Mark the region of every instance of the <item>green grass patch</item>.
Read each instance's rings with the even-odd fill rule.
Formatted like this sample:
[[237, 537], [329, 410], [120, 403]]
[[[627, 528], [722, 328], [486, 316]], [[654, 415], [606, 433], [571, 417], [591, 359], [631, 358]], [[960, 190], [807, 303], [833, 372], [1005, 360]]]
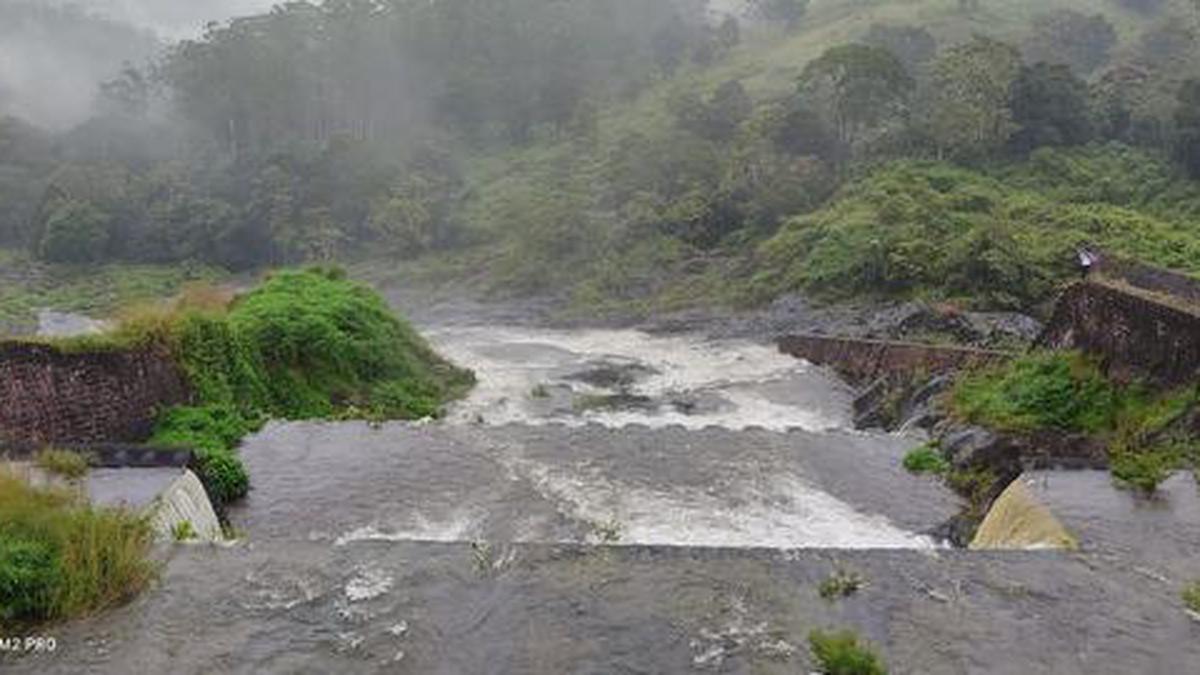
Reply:
[[886, 675], [887, 671], [880, 657], [852, 631], [827, 632], [818, 630], [809, 634], [809, 641], [811, 650], [820, 672], [826, 675]]
[[1078, 353], [1060, 353], [1042, 352], [1024, 356], [1006, 364], [969, 374], [959, 379], [950, 396], [954, 412], [965, 421], [1003, 431], [1027, 432], [1043, 429], [1056, 429], [1061, 431], [1096, 433], [1113, 428], [1123, 403], [1122, 392], [1101, 373], [1096, 363]]
[[14, 629], [43, 622], [75, 618], [122, 603], [143, 589], [155, 577], [156, 567], [148, 558], [152, 540], [152, 531], [144, 519], [126, 511], [96, 508], [82, 501], [72, 492], [33, 488], [16, 476], [0, 471], [0, 628]]
[[917, 448], [906, 454], [903, 460], [903, 466], [908, 472], [916, 474], [927, 474], [942, 475], [950, 469], [950, 464], [943, 456], [935, 444], [930, 443]]

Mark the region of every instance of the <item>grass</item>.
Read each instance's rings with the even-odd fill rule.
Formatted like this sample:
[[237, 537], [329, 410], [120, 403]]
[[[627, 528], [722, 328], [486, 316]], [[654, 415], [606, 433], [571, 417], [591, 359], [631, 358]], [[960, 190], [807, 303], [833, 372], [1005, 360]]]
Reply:
[[1049, 430], [1086, 434], [1100, 438], [1106, 445], [1112, 474], [1119, 484], [1150, 494], [1174, 472], [1196, 462], [1195, 453], [1188, 450], [1197, 444], [1192, 431], [1178, 429], [1178, 422], [1200, 403], [1200, 395], [1194, 385], [1163, 391], [1144, 383], [1120, 384], [1109, 381], [1093, 361], [1075, 352], [1044, 352], [1031, 354], [1006, 364], [961, 376], [950, 396], [951, 410], [960, 420], [1004, 432], [1027, 433]]
[[828, 602], [848, 597], [855, 594], [865, 586], [865, 579], [856, 573], [838, 569], [834, 574], [822, 581], [819, 587], [819, 595]]
[[1193, 613], [1200, 614], [1200, 581], [1194, 581], [1186, 586], [1182, 592], [1181, 596], [1187, 609]]
[[1096, 433], [1113, 428], [1123, 402], [1121, 392], [1103, 376], [1095, 362], [1078, 353], [1041, 352], [1024, 356], [1009, 363], [974, 373], [959, 379], [951, 394], [951, 403], [955, 414], [965, 421], [1002, 431], [1023, 432], [1052, 429], [1068, 432]]
[[887, 670], [879, 656], [854, 633], [850, 631], [828, 632], [818, 630], [809, 634], [809, 641], [811, 650], [820, 672], [826, 675], [886, 675]]
[[16, 629], [24, 626], [79, 617], [120, 604], [132, 597], [151, 582], [158, 570], [148, 558], [153, 534], [145, 519], [123, 510], [95, 508], [66, 491], [34, 488], [12, 474], [0, 471], [0, 628]]
[[0, 249], [0, 272], [4, 281], [0, 285], [0, 333], [17, 331], [26, 332], [36, 327], [36, 312], [43, 308], [86, 314], [95, 317], [106, 317], [126, 306], [174, 295], [190, 283], [221, 281], [229, 275], [215, 268], [188, 264], [169, 266], [116, 264], [95, 266], [47, 265], [30, 260], [25, 254]]
[[34, 458], [34, 465], [52, 475], [72, 480], [78, 480], [87, 475], [90, 467], [89, 458], [84, 454], [59, 449], [47, 448], [37, 453]]
[[176, 524], [172, 529], [172, 534], [174, 541], [182, 543], [199, 538], [194, 528], [190, 521], [185, 520]]
[[941, 475], [946, 473], [950, 468], [950, 463], [943, 457], [936, 444], [930, 443], [913, 450], [906, 454], [903, 460], [903, 467], [912, 474], [930, 474]]

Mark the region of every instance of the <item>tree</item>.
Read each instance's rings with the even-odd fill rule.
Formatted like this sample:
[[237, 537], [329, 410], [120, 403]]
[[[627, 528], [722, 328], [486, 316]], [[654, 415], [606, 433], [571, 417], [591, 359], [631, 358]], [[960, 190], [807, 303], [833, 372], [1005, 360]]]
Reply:
[[1041, 146], [1077, 145], [1087, 142], [1092, 134], [1088, 111], [1088, 85], [1073, 74], [1068, 66], [1041, 63], [1022, 69], [1012, 88], [1011, 101], [1013, 120], [1020, 128], [1012, 138], [1011, 144], [1018, 153], [1027, 153]]
[[1037, 15], [1032, 22], [1032, 34], [1023, 47], [1028, 62], [1043, 62], [1069, 65], [1078, 75], [1087, 76], [1108, 61], [1112, 50], [1118, 42], [1116, 30], [1106, 18], [1099, 14], [1090, 16], [1074, 10], [1061, 10]]
[[977, 35], [969, 42], [950, 49], [934, 62], [928, 93], [920, 98], [925, 106], [923, 117], [926, 131], [943, 155], [947, 152], [962, 156], [975, 156], [989, 153], [1005, 145], [1016, 128], [1009, 105], [1011, 87], [1020, 72], [1021, 58], [1016, 49], [1005, 43]]
[[111, 234], [110, 229], [112, 222], [111, 216], [87, 201], [65, 199], [49, 210], [38, 251], [41, 257], [49, 262], [70, 263], [86, 263], [101, 260], [106, 256]]
[[905, 114], [908, 100], [914, 84], [902, 65], [892, 53], [884, 49], [860, 44], [851, 44], [832, 48], [807, 66], [800, 79], [800, 97], [812, 102], [831, 122], [841, 143], [851, 148], [868, 133]]
[[681, 127], [706, 139], [721, 142], [729, 141], [734, 137], [741, 123], [747, 119], [753, 110], [753, 102], [739, 81], [731, 80], [722, 84], [706, 102], [693, 93], [688, 92], [672, 101], [677, 119]]
[[1127, 9], [1138, 12], [1145, 15], [1152, 15], [1158, 13], [1164, 6], [1167, 0], [1117, 0], [1117, 4]]
[[808, 10], [809, 0], [747, 0], [746, 14], [767, 22], [784, 24], [788, 30], [793, 30], [798, 26]]
[[937, 42], [930, 32], [923, 27], [876, 23], [871, 26], [864, 40], [865, 44], [887, 50], [897, 58], [914, 77], [919, 74], [927, 63], [933, 59], [937, 52]]
[[1200, 79], [1192, 79], [1185, 82], [1179, 90], [1177, 108], [1174, 117], [1178, 135], [1177, 150], [1179, 157], [1193, 178], [1200, 178]]

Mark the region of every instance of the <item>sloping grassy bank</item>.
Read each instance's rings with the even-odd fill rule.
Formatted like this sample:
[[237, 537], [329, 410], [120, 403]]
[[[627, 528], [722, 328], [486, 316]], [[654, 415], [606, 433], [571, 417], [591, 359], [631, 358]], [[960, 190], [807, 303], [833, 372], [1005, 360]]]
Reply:
[[1175, 470], [1197, 466], [1199, 443], [1190, 424], [1179, 424], [1200, 405], [1200, 390], [1194, 384], [1167, 391], [1139, 383], [1121, 384], [1106, 379], [1095, 361], [1074, 352], [1057, 353], [1033, 353], [1005, 365], [962, 375], [949, 396], [950, 412], [963, 421], [1007, 433], [1033, 433], [1046, 430], [1090, 435], [1104, 441], [1114, 478], [1122, 484], [1150, 493]]
[[0, 629], [14, 630], [29, 624], [73, 618], [114, 606], [136, 595], [155, 577], [155, 566], [148, 558], [153, 536], [151, 529], [144, 519], [125, 511], [94, 508], [70, 491], [32, 488], [21, 479], [0, 469]]
[[417, 419], [437, 415], [444, 403], [463, 394], [474, 382], [473, 375], [446, 362], [403, 320], [394, 315], [381, 297], [365, 286], [346, 279], [338, 270], [311, 269], [275, 273], [254, 291], [227, 304], [216, 300], [186, 301], [166, 315], [149, 315], [124, 328], [127, 333], [149, 335], [168, 341], [194, 389], [195, 405], [163, 411], [152, 443], [193, 448], [197, 453], [199, 474], [216, 505], [221, 506], [245, 496], [250, 480], [233, 450], [241, 438], [258, 428], [265, 419]]

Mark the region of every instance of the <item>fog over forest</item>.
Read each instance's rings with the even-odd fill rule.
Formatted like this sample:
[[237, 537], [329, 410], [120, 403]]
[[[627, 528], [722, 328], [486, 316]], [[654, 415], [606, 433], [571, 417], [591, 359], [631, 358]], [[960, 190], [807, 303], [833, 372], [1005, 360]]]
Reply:
[[167, 41], [199, 37], [208, 23], [268, 10], [272, 0], [89, 0], [83, 3], [66, 0], [0, 0], [0, 113], [11, 114], [51, 129], [61, 129], [80, 123], [89, 116], [99, 83], [113, 77], [126, 62], [139, 66], [153, 57]]

